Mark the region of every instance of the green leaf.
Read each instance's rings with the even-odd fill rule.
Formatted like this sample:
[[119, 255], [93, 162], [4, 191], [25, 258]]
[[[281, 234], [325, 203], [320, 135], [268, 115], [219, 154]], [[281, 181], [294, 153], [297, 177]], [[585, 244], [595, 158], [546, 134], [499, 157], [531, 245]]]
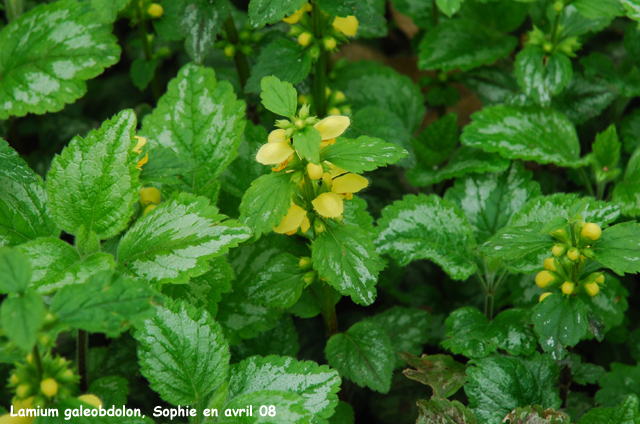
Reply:
[[599, 240], [594, 244], [592, 249], [596, 255], [596, 260], [601, 263], [604, 267], [611, 269], [619, 275], [624, 275], [624, 273], [636, 273], [640, 272], [640, 245], [637, 243], [640, 238], [640, 225], [633, 221], [615, 225], [604, 230]]
[[628, 153], [634, 153], [640, 145], [640, 109], [636, 109], [624, 118], [620, 124], [619, 131], [620, 129], [620, 137], [622, 138], [624, 150]]
[[57, 315], [60, 323], [91, 332], [100, 332], [112, 335], [126, 331], [129, 325], [136, 325], [154, 314], [152, 303], [158, 300], [157, 295], [145, 282], [141, 282], [126, 278], [118, 273], [111, 271], [101, 271], [94, 274], [83, 283], [63, 287], [56, 294], [51, 304], [51, 312]]
[[268, 136], [264, 127], [260, 125], [255, 125], [249, 121], [245, 129], [243, 136], [244, 142], [239, 146], [238, 155], [221, 176], [221, 188], [227, 192], [238, 198], [242, 198], [243, 194], [247, 191], [253, 181], [267, 172], [268, 168], [254, 160], [258, 151]]
[[50, 293], [65, 286], [83, 283], [89, 276], [97, 271], [116, 268], [113, 256], [107, 253], [100, 252], [81, 257], [77, 250], [66, 242], [56, 238], [49, 237], [41, 238], [23, 244], [18, 248], [26, 255], [33, 267], [33, 277], [30, 285], [42, 294]]
[[329, 418], [329, 424], [355, 424], [355, 416], [354, 411], [350, 404], [344, 401], [340, 401], [336, 407], [335, 412], [333, 416]]
[[3, 187], [0, 191], [0, 246], [6, 245], [11, 246], [16, 245], [41, 237], [51, 236], [58, 237], [61, 232], [51, 216], [47, 202], [47, 197], [42, 179], [33, 172], [29, 167], [9, 145], [6, 141], [0, 139], [0, 187]]
[[428, 196], [422, 194], [418, 196], [408, 195], [383, 209], [382, 216], [378, 222], [379, 235], [375, 242], [379, 253], [391, 255], [402, 267], [416, 259], [429, 259], [441, 266], [453, 279], [464, 280], [476, 271], [476, 265], [473, 259], [473, 250], [476, 244], [472, 229], [468, 224], [465, 217], [453, 204], [434, 195]]
[[224, 220], [226, 217], [217, 213], [218, 209], [210, 205], [207, 199], [186, 193], [182, 193], [167, 201], [162, 203], [150, 213], [144, 215], [131, 227], [120, 241], [118, 247], [118, 266], [126, 273], [156, 285], [167, 283], [179, 284], [186, 283], [190, 277], [195, 277], [204, 273], [209, 269], [209, 260], [222, 255], [230, 249], [250, 237], [250, 230], [234, 220]]
[[284, 315], [273, 329], [261, 333], [255, 338], [245, 340], [241, 343], [231, 348], [233, 360], [242, 360], [256, 355], [264, 357], [272, 355], [296, 357], [300, 348], [298, 341], [298, 335], [296, 328], [290, 315]]
[[618, 96], [617, 91], [610, 85], [600, 79], [588, 79], [578, 73], [574, 73], [574, 76], [562, 93], [555, 98], [553, 104], [554, 108], [563, 113], [572, 122], [577, 125], [585, 122], [600, 115]]
[[640, 365], [632, 366], [615, 362], [610, 363], [611, 371], [607, 373], [598, 381], [601, 389], [595, 394], [596, 401], [606, 407], [616, 406], [621, 404], [630, 395], [634, 395], [638, 396], [640, 392]]
[[606, 374], [605, 369], [601, 366], [588, 363], [582, 363], [582, 358], [576, 354], [570, 354], [570, 365], [573, 381], [579, 385], [596, 384], [600, 378]]
[[479, 175], [469, 175], [456, 180], [454, 187], [449, 188], [445, 194], [444, 198], [456, 204], [465, 214], [468, 222], [474, 230], [476, 238], [482, 244], [499, 230], [507, 225], [515, 213], [519, 211], [527, 201], [541, 194], [540, 186], [536, 181], [531, 181], [532, 173], [525, 170], [523, 164], [515, 161], [508, 170], [498, 173]]
[[249, 22], [252, 27], [261, 27], [267, 24], [273, 24], [279, 22], [285, 17], [291, 15], [298, 10], [305, 4], [305, 0], [252, 0], [249, 4]]
[[580, 146], [575, 128], [571, 122], [562, 114], [553, 110], [534, 107], [524, 108], [517, 108], [502, 105], [485, 108], [472, 116], [473, 122], [465, 127], [461, 139], [463, 144], [480, 148], [488, 152], [497, 152], [504, 157], [512, 159], [533, 160], [543, 164], [550, 163], [565, 167], [579, 167], [584, 165], [580, 158]]
[[339, 371], [341, 375], [353, 381], [361, 387], [368, 387], [381, 393], [387, 393], [390, 389], [394, 363], [394, 356], [390, 340], [383, 330], [377, 325], [368, 321], [362, 321], [353, 325], [347, 332], [334, 335], [328, 341], [325, 349], [325, 353], [328, 363]]
[[140, 181], [151, 183], [158, 183], [166, 185], [179, 184], [184, 181], [188, 181], [187, 178], [195, 173], [199, 164], [190, 157], [176, 153], [173, 149], [165, 147], [157, 146], [148, 151], [149, 157], [153, 159], [144, 165], [139, 177]]
[[640, 181], [636, 182], [621, 182], [616, 185], [613, 194], [613, 201], [620, 206], [624, 215], [632, 217], [636, 217], [640, 216]]
[[532, 319], [535, 331], [539, 338], [539, 343], [545, 352], [549, 352], [554, 359], [559, 360], [565, 356], [567, 346], [575, 346], [580, 340], [586, 336], [589, 326], [586, 308], [582, 300], [576, 297], [568, 297], [558, 293], [547, 296], [544, 300], [534, 307]]
[[211, 319], [207, 313], [180, 302], [168, 307], [157, 307], [157, 313], [154, 318], [146, 320], [134, 335], [138, 342], [138, 355], [141, 367], [141, 372], [149, 381], [151, 388], [160, 394], [162, 399], [174, 405], [194, 405], [205, 399], [226, 380], [229, 360], [229, 348], [219, 325]]
[[[261, 88], [261, 81], [266, 77], [278, 79], [293, 84], [297, 84], [303, 81], [310, 72], [312, 60], [310, 50], [291, 40], [283, 38], [271, 43], [263, 49], [258, 57], [256, 64], [251, 70], [251, 75], [247, 81], [246, 91], [250, 93], [259, 93]], [[295, 115], [295, 101], [293, 108]], [[287, 115], [282, 116], [293, 116], [293, 114]]]
[[515, 409], [506, 416], [503, 422], [510, 424], [570, 424], [570, 417], [563, 412], [557, 412], [551, 408], [547, 409], [542, 408], [540, 405], [532, 405], [534, 406], [519, 407]]
[[623, 15], [624, 11], [620, 2], [615, 0], [575, 0], [571, 4], [578, 9], [582, 15], [589, 19], [597, 19], [602, 17], [611, 18]]
[[614, 180], [621, 172], [617, 165], [620, 158], [620, 154], [621, 144], [618, 137], [615, 125], [611, 125], [607, 130], [597, 135], [595, 141], [592, 146], [593, 152], [592, 159], [595, 170], [596, 179], [598, 183], [608, 181]]
[[480, 423], [490, 424], [501, 424], [504, 417], [515, 408], [538, 404], [544, 407], [557, 409], [561, 403], [555, 387], [558, 375], [558, 366], [549, 356], [536, 354], [529, 358], [502, 356], [496, 356], [470, 361], [467, 366], [467, 372], [468, 382], [465, 386], [465, 391], [469, 399], [469, 406]]
[[527, 97], [533, 99], [536, 103], [547, 107], [551, 101], [551, 97], [560, 93], [569, 82], [573, 75], [573, 71], [570, 59], [563, 53], [557, 52], [549, 56], [540, 47], [534, 46], [529, 46], [520, 51], [516, 57], [515, 67], [514, 72], [518, 80], [519, 85]]
[[402, 148], [394, 144], [386, 142], [378, 138], [374, 138], [366, 136], [361, 136], [354, 140], [338, 137], [335, 144], [325, 147], [322, 152], [322, 161], [328, 161], [336, 166], [353, 173], [361, 173], [365, 171], [372, 171], [380, 167], [395, 163], [404, 157], [408, 156], [408, 152]]
[[420, 187], [432, 185], [446, 180], [463, 176], [467, 174], [474, 173], [500, 172], [505, 170], [510, 166], [510, 161], [494, 153], [488, 153], [476, 148], [466, 146], [462, 146], [453, 154], [446, 165], [431, 165], [427, 163], [419, 163], [416, 167], [407, 171], [407, 178], [412, 185]]
[[0, 91], [3, 95], [3, 101], [0, 105], [0, 121], [12, 116], [23, 116], [29, 113], [42, 114], [61, 110], [65, 104], [72, 103], [86, 93], [86, 80], [97, 76], [119, 60], [120, 50], [115, 36], [111, 34], [111, 27], [97, 23], [89, 3], [79, 3], [73, 0], [65, 0], [47, 4], [42, 4], [9, 23], [0, 33]]
[[307, 126], [297, 131], [293, 134], [293, 145], [298, 155], [309, 162], [316, 164], [320, 164], [320, 144], [322, 140], [320, 132], [315, 127]]
[[395, 306], [387, 310], [372, 317], [370, 320], [384, 330], [390, 339], [392, 348], [395, 354], [395, 368], [403, 366], [405, 362], [399, 355], [405, 352], [416, 355], [422, 353], [422, 346], [428, 342], [428, 335], [431, 325], [431, 318], [428, 312], [415, 308], [408, 308]]
[[246, 292], [252, 302], [270, 307], [286, 309], [294, 305], [299, 298], [303, 289], [306, 285], [304, 280], [305, 272], [299, 268], [299, 258], [287, 253], [274, 257], [257, 275], [250, 285], [246, 288]]
[[231, 283], [234, 279], [234, 273], [225, 256], [220, 256], [215, 258], [209, 262], [210, 268], [207, 272], [199, 276], [191, 278], [187, 284], [165, 284], [162, 288], [162, 294], [170, 297], [175, 300], [183, 300], [187, 303], [199, 309], [207, 311], [211, 317], [215, 317], [218, 310], [218, 305], [222, 298], [222, 294], [227, 293], [233, 289]]
[[532, 354], [537, 349], [536, 337], [529, 323], [531, 322], [531, 311], [527, 309], [512, 308], [504, 311], [497, 315], [491, 322], [487, 330], [486, 335], [498, 348], [514, 356], [523, 355], [527, 356]]
[[[336, 70], [336, 89], [342, 91], [345, 95], [347, 103], [351, 105], [355, 112], [369, 106], [375, 106], [394, 113], [404, 122], [405, 127], [410, 133], [414, 133], [420, 126], [426, 113], [424, 99], [419, 87], [407, 76], [401, 74], [389, 67], [382, 66], [378, 62], [368, 61], [362, 61], [354, 63], [350, 63], [342, 69]], [[420, 7], [425, 7], [423, 3]]]
[[250, 339], [256, 337], [262, 332], [270, 330], [276, 326], [279, 320], [282, 315], [282, 311], [255, 304], [250, 302], [242, 291], [233, 291], [222, 296], [222, 300], [218, 306], [218, 312], [216, 319], [222, 327], [225, 337], [232, 346], [238, 344], [244, 339]]
[[466, 374], [465, 365], [457, 362], [450, 355], [423, 355], [419, 358], [407, 353], [400, 355], [407, 363], [416, 369], [406, 369], [402, 372], [406, 377], [432, 387], [434, 398], [444, 399], [451, 396], [464, 386], [466, 379]]
[[179, 155], [196, 162], [200, 167], [188, 184], [197, 188], [209, 183], [220, 175], [236, 156], [245, 124], [245, 103], [237, 99], [230, 83], [223, 81], [217, 82], [214, 71], [210, 68], [188, 64], [180, 70], [177, 77], [170, 81], [166, 93], [162, 96], [153, 112], [144, 118], [141, 133], [148, 138], [151, 145], [169, 148]]
[[91, 4], [96, 13], [99, 21], [103, 23], [108, 24], [113, 23], [117, 18], [117, 14], [122, 10], [129, 4], [131, 0], [91, 0]]
[[[303, 424], [310, 423], [313, 417], [311, 413], [304, 408], [304, 397], [295, 393], [283, 391], [267, 390], [263, 390], [239, 396], [233, 399], [223, 407], [225, 411], [232, 410], [239, 410], [251, 407], [253, 411], [254, 415], [240, 417], [231, 415], [220, 417], [217, 421], [218, 423], [239, 424]], [[260, 408], [264, 406], [267, 410], [263, 409], [264, 416], [259, 414]], [[272, 406], [272, 416], [269, 415], [269, 410]]]
[[504, 35], [475, 21], [459, 19], [443, 22], [427, 33], [420, 44], [418, 65], [421, 70], [438, 70], [447, 71], [458, 69], [465, 71], [495, 62], [497, 59], [507, 56], [517, 45], [516, 38]]
[[272, 391], [294, 393], [303, 397], [303, 408], [313, 415], [314, 420], [331, 417], [338, 402], [337, 393], [340, 387], [341, 379], [337, 372], [324, 365], [319, 365], [311, 361], [298, 361], [289, 357], [268, 356], [264, 358], [254, 356], [230, 367], [229, 394], [230, 399], [266, 391]]
[[185, 45], [186, 51], [196, 64], [202, 64], [208, 53], [213, 49], [216, 38], [223, 28], [223, 24], [230, 13], [230, 8], [227, 0], [190, 0], [184, 2], [178, 16], [181, 32], [186, 36]]
[[600, 291], [598, 296], [592, 297], [583, 294], [581, 297], [585, 304], [588, 310], [598, 315], [603, 319], [605, 326], [604, 332], [607, 332], [613, 328], [623, 324], [625, 317], [625, 313], [629, 306], [627, 299], [629, 296], [629, 292], [623, 284], [617, 278], [612, 275], [606, 274], [606, 288]]
[[279, 225], [283, 218], [290, 209], [293, 195], [294, 183], [292, 179], [292, 175], [284, 172], [273, 172], [264, 175], [254, 181], [244, 195], [240, 207], [240, 216], [239, 221], [250, 227], [254, 235], [253, 239], [258, 239], [261, 235], [272, 231], [273, 227]]
[[631, 19], [638, 21], [640, 20], [640, 0], [621, 0], [622, 5], [625, 11], [627, 16]]
[[614, 408], [594, 408], [592, 409], [580, 419], [579, 424], [640, 424], [640, 413], [638, 410], [639, 401], [637, 395], [630, 395], [625, 398], [621, 404]]
[[314, 241], [312, 247], [312, 253], [313, 267], [321, 278], [326, 278], [328, 284], [335, 288], [341, 294], [350, 296], [355, 303], [366, 306], [374, 302], [376, 295], [375, 283], [377, 283], [378, 275], [383, 266], [368, 233], [363, 229], [349, 225], [327, 225], [325, 231], [319, 234]]
[[32, 278], [32, 270], [30, 262], [23, 252], [17, 249], [13, 249], [8, 247], [4, 247], [0, 249], [0, 293], [4, 294], [15, 293], [23, 293], [27, 289]]
[[454, 151], [459, 139], [458, 135], [459, 131], [457, 123], [458, 115], [454, 113], [450, 113], [437, 120], [424, 129], [412, 143], [419, 161], [422, 166], [426, 168], [440, 165], [446, 161]]
[[411, 167], [415, 165], [415, 156], [411, 142], [411, 133], [406, 129], [402, 120], [394, 113], [376, 106], [367, 106], [357, 111], [351, 118], [351, 124], [343, 136], [349, 139], [355, 139], [361, 136], [366, 136], [387, 141], [396, 145], [404, 149], [408, 152], [408, 156], [398, 162], [398, 166], [405, 167]]
[[34, 346], [45, 316], [45, 309], [42, 297], [38, 293], [29, 292], [16, 297], [10, 297], [3, 300], [0, 306], [0, 315], [2, 327], [6, 336], [19, 348], [25, 351], [30, 351]]
[[88, 392], [95, 395], [102, 400], [104, 407], [108, 408], [111, 406], [115, 406], [119, 408], [126, 405], [129, 392], [128, 381], [124, 378], [117, 376], [105, 376], [92, 381], [90, 386]]
[[469, 358], [481, 358], [496, 352], [497, 347], [493, 341], [486, 336], [487, 329], [489, 325], [489, 320], [484, 314], [474, 307], [463, 307], [452, 312], [448, 317], [445, 322], [447, 329], [447, 339], [442, 342], [441, 346], [457, 354], [461, 354]]
[[140, 91], [144, 91], [153, 79], [158, 63], [155, 58], [148, 61], [143, 58], [137, 58], [132, 62], [130, 70], [130, 75], [132, 82]]
[[139, 199], [138, 192], [140, 185], [138, 181], [139, 171], [136, 167], [137, 153], [133, 152], [135, 145], [134, 135], [137, 122], [135, 114], [132, 110], [124, 110], [110, 120], [106, 120], [99, 130], [92, 130], [84, 139], [79, 136], [74, 137], [60, 155], [54, 158], [47, 176], [47, 192], [49, 196], [51, 212], [54, 219], [62, 229], [71, 234], [77, 235], [82, 231], [95, 233], [99, 239], [104, 240], [117, 234], [125, 228], [134, 211], [134, 205]]
[[286, 81], [282, 81], [278, 78], [274, 76], [269, 76], [261, 79], [261, 92], [260, 97], [265, 108], [278, 115], [286, 117], [291, 117], [295, 116], [297, 108], [297, 93], [292, 84]]
[[368, 206], [366, 201], [358, 196], [354, 196], [352, 199], [344, 204], [344, 211], [342, 216], [342, 220], [345, 224], [358, 227], [366, 231], [370, 234], [371, 238], [375, 238], [377, 236], [377, 232], [373, 225], [374, 221], [373, 217], [367, 211]]
[[470, 410], [458, 401], [449, 401], [445, 399], [439, 399], [433, 398], [427, 401], [425, 400], [418, 400], [418, 406], [420, 409], [420, 414], [415, 424], [431, 424], [435, 423], [448, 424], [477, 424], [477, 421]]
[[450, 17], [457, 12], [462, 4], [463, 0], [436, 0], [436, 4], [441, 11], [449, 17]]

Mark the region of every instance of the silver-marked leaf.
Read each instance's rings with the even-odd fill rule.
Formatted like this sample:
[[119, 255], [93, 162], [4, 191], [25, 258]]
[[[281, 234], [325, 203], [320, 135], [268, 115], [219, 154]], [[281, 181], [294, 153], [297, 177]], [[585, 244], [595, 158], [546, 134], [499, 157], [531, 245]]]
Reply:
[[134, 211], [134, 205], [138, 198], [138, 190], [140, 186], [138, 179], [139, 171], [136, 166], [138, 154], [132, 151], [135, 146], [134, 134], [137, 123], [135, 113], [131, 110], [124, 110], [110, 120], [106, 120], [99, 130], [93, 130], [85, 137], [75, 136], [59, 156], [54, 158], [47, 176], [47, 191], [50, 201], [49, 205], [54, 219], [62, 229], [71, 234], [77, 235], [82, 231], [95, 233], [101, 241], [117, 234], [125, 228]]
[[500, 173], [495, 173], [480, 175], [469, 175], [455, 181], [455, 185], [445, 193], [445, 199], [453, 202], [465, 213], [468, 222], [474, 230], [478, 242], [482, 243], [508, 224], [514, 214], [519, 211], [530, 198], [538, 197], [541, 193], [539, 183], [531, 181], [532, 173], [524, 169], [524, 165], [519, 162], [514, 162], [509, 169]]
[[553, 163], [559, 166], [576, 168], [585, 165], [580, 158], [580, 146], [574, 125], [562, 114], [552, 109], [546, 109], [538, 107], [519, 108], [501, 105], [486, 108], [472, 115], [473, 122], [464, 128], [461, 140], [464, 145], [480, 148], [488, 152], [497, 152], [504, 157], [512, 159], [533, 160], [543, 164]]
[[420, 44], [418, 65], [420, 69], [448, 71], [458, 69], [465, 71], [495, 62], [499, 58], [507, 56], [517, 45], [517, 38], [510, 36], [506, 36], [473, 20], [457, 19], [442, 22], [427, 33]]
[[288, 253], [284, 253], [272, 259], [257, 275], [251, 283], [245, 290], [250, 299], [256, 303], [271, 307], [286, 309], [294, 305], [299, 298], [304, 287], [307, 285], [304, 280], [305, 271], [301, 270], [299, 266], [300, 259]]
[[156, 285], [167, 283], [181, 284], [188, 282], [189, 278], [201, 275], [209, 269], [209, 259], [223, 255], [230, 248], [249, 238], [251, 231], [234, 220], [224, 220], [226, 216], [218, 214], [218, 209], [210, 205], [207, 199], [186, 193], [182, 193], [166, 202], [162, 202], [156, 209], [141, 218], [131, 227], [120, 241], [118, 248], [118, 266], [126, 273]]
[[0, 119], [6, 119], [10, 116], [23, 116], [29, 113], [41, 114], [61, 110], [65, 104], [71, 103], [85, 94], [86, 86], [85, 80], [94, 78], [119, 60], [120, 50], [115, 36], [111, 34], [110, 26], [99, 23], [88, 2], [81, 3], [74, 0], [64, 0], [52, 3], [39, 5], [12, 22], [0, 32], [0, 96]]
[[437, 263], [454, 279], [464, 280], [477, 270], [473, 257], [473, 251], [476, 245], [473, 229], [469, 226], [463, 213], [458, 210], [455, 205], [434, 195], [428, 196], [422, 194], [418, 196], [408, 195], [383, 209], [382, 216], [378, 221], [379, 235], [375, 242], [378, 252], [382, 254], [389, 254], [402, 266], [418, 259], [429, 259]]
[[562, 90], [569, 82], [573, 75], [573, 71], [570, 59], [564, 54], [560, 52], [556, 52], [548, 57], [546, 53], [542, 48], [534, 46], [529, 46], [520, 51], [516, 57], [515, 68], [514, 72], [518, 80], [518, 83], [526, 96], [541, 105], [546, 106], [550, 104], [552, 96], [559, 94]]
[[261, 27], [267, 24], [273, 24], [279, 22], [285, 17], [291, 15], [298, 10], [305, 4], [305, 0], [252, 0], [249, 4], [249, 20], [252, 27]]
[[576, 297], [567, 297], [560, 293], [555, 293], [548, 296], [533, 308], [533, 314], [532, 319], [535, 331], [539, 338], [539, 342], [544, 351], [549, 352], [555, 360], [561, 360], [566, 354], [566, 346], [574, 346], [586, 336], [589, 326], [586, 308], [582, 300]]
[[134, 335], [138, 341], [138, 356], [140, 360], [141, 372], [149, 381], [152, 389], [159, 393], [163, 400], [176, 405], [193, 405], [206, 398], [226, 380], [230, 356], [228, 344], [224, 338], [220, 326], [210, 318], [207, 312], [187, 306], [183, 303], [176, 303], [168, 307], [157, 307], [156, 317], [146, 320]]
[[276, 326], [283, 312], [274, 308], [267, 307], [250, 302], [242, 291], [233, 291], [223, 295], [222, 300], [218, 306], [218, 311], [216, 319], [222, 327], [225, 337], [232, 346], [238, 344], [244, 339], [248, 339], [256, 337], [262, 332], [270, 330]]
[[155, 313], [151, 303], [159, 301], [159, 298], [146, 282], [136, 281], [124, 277], [118, 273], [108, 270], [94, 274], [82, 283], [64, 287], [57, 292], [51, 304], [51, 312], [56, 314], [60, 323], [66, 325], [92, 332], [102, 332], [112, 336], [128, 329], [131, 324], [136, 325], [149, 318]]
[[326, 278], [328, 284], [335, 288], [341, 294], [350, 296], [354, 302], [363, 305], [369, 305], [374, 302], [376, 295], [375, 283], [377, 283], [378, 275], [383, 266], [369, 235], [364, 229], [349, 225], [327, 225], [325, 231], [319, 234], [314, 241], [312, 247], [313, 266], [321, 278]]
[[[253, 411], [253, 415], [241, 415], [234, 416], [231, 412], [229, 416], [223, 414], [216, 422], [223, 424], [304, 424], [311, 423], [313, 416], [304, 406], [304, 398], [297, 393], [282, 391], [268, 390], [264, 390], [238, 396], [227, 402], [221, 410], [225, 410], [235, 411], [237, 415], [240, 411], [250, 407]], [[261, 407], [264, 415], [260, 414]], [[271, 407], [271, 414], [269, 407]]]
[[438, 165], [431, 165], [419, 162], [416, 167], [408, 170], [406, 175], [409, 182], [414, 186], [421, 187], [435, 184], [453, 178], [461, 177], [467, 174], [476, 173], [480, 174], [492, 172], [501, 172], [505, 170], [509, 167], [510, 161], [494, 153], [489, 153], [482, 150], [466, 146], [462, 146], [456, 150], [446, 164]]
[[[638, 408], [639, 403], [637, 392], [623, 396], [618, 396], [618, 402], [615, 403], [616, 407], [604, 408], [594, 408], [590, 410], [580, 419], [579, 424], [636, 424], [640, 423], [640, 412]], [[624, 379], [626, 383], [635, 380], [625, 373]], [[620, 365], [619, 364], [612, 364], [612, 370], [615, 365]], [[640, 4], [638, 8], [640, 12]]]
[[352, 326], [347, 332], [334, 335], [328, 341], [325, 349], [325, 353], [328, 363], [339, 371], [341, 375], [353, 381], [361, 387], [368, 387], [381, 393], [386, 393], [390, 390], [392, 376], [395, 360], [390, 340], [383, 330], [375, 323], [368, 321], [362, 321]]
[[229, 374], [229, 398], [233, 398], [266, 390], [296, 393], [304, 398], [304, 408], [316, 418], [329, 418], [333, 413], [338, 401], [337, 393], [340, 387], [341, 379], [338, 373], [325, 365], [321, 366], [311, 361], [298, 361], [289, 357], [268, 356], [264, 358], [255, 356], [231, 366]]
[[361, 136], [354, 140], [346, 139], [341, 137], [337, 138], [336, 143], [325, 147], [322, 151], [322, 159], [330, 162], [334, 165], [350, 172], [357, 173], [374, 170], [380, 167], [395, 163], [408, 156], [408, 152], [396, 144], [388, 143], [381, 139], [365, 136]]
[[245, 340], [241, 343], [232, 347], [231, 350], [233, 359], [238, 361], [249, 358], [256, 355], [264, 357], [271, 355], [297, 357], [300, 347], [298, 340], [298, 334], [291, 315], [284, 315], [273, 329], [260, 333], [257, 337]]
[[115, 268], [115, 262], [112, 255], [102, 252], [95, 253], [83, 258], [74, 247], [58, 238], [41, 238], [25, 243], [19, 247], [24, 253], [31, 263], [33, 271], [31, 286], [37, 291], [44, 294], [54, 291], [68, 285], [83, 283], [88, 277], [97, 271]]
[[129, 4], [131, 0], [91, 0], [91, 4], [95, 11], [99, 21], [107, 24], [112, 23], [116, 20], [117, 14]]
[[477, 424], [477, 421], [470, 410], [461, 403], [457, 401], [435, 398], [428, 400], [419, 400], [418, 405], [420, 409], [420, 415], [415, 424], [432, 424], [436, 423], [449, 424]]
[[0, 191], [0, 246], [6, 245], [10, 246], [17, 245], [36, 238], [49, 236], [58, 237], [61, 231], [52, 218], [47, 202], [47, 196], [42, 179], [36, 174], [29, 167], [19, 156], [17, 152], [10, 147], [6, 141], [0, 139], [0, 187], [3, 187]]
[[196, 191], [219, 176], [236, 157], [245, 125], [245, 104], [237, 99], [231, 84], [225, 81], [217, 82], [213, 69], [188, 63], [180, 71], [177, 77], [170, 81], [166, 93], [160, 99], [152, 114], [145, 116], [140, 134], [149, 138], [150, 145], [159, 145], [173, 150], [178, 154], [196, 162], [201, 166], [187, 184], [195, 187]]
[[184, 2], [179, 17], [179, 21], [181, 32], [186, 36], [185, 43], [185, 49], [189, 55], [197, 64], [201, 64], [208, 53], [213, 49], [216, 38], [223, 28], [223, 23], [230, 13], [230, 8], [227, 0], [189, 0]]

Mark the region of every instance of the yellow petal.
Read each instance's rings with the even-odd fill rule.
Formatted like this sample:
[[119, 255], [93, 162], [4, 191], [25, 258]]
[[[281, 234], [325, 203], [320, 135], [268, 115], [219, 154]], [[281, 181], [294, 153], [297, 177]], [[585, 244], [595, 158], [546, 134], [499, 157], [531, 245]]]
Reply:
[[152, 187], [143, 188], [139, 191], [140, 201], [143, 205], [149, 205], [150, 203], [159, 204], [161, 201], [161, 193], [156, 188]]
[[302, 17], [305, 11], [305, 8], [303, 7], [288, 17], [284, 18], [283, 21], [290, 24], [296, 24]]
[[358, 19], [354, 16], [348, 16], [344, 18], [338, 17], [334, 19], [332, 26], [337, 30], [348, 36], [355, 36], [358, 28]]
[[268, 137], [268, 142], [277, 142], [288, 141], [285, 137], [286, 131], [283, 129], [276, 129], [271, 132]]
[[311, 163], [307, 163], [307, 170], [309, 177], [313, 180], [317, 180], [321, 178], [322, 178], [323, 172], [324, 172], [322, 166]]
[[334, 178], [347, 173], [349, 171], [347, 171], [332, 164], [330, 164], [330, 174], [331, 178]]
[[149, 159], [148, 157], [148, 153], [137, 163], [137, 168], [141, 170], [143, 165], [147, 163]]
[[147, 139], [143, 137], [138, 136], [134, 136], [134, 140], [135, 138], [137, 141], [137, 143], [133, 151], [134, 152], [139, 154], [142, 153], [142, 147], [147, 143]]
[[343, 134], [350, 125], [350, 119], [345, 116], [330, 116], [313, 125], [321, 134], [322, 140], [327, 140], [335, 138]]
[[334, 193], [329, 192], [320, 194], [317, 198], [312, 201], [315, 210], [321, 215], [328, 218], [336, 218], [342, 215], [344, 209], [343, 202], [342, 198]]
[[271, 143], [268, 143], [262, 146], [259, 150], [256, 157], [257, 162], [261, 163], [265, 165], [272, 165], [279, 164], [287, 159], [294, 151], [292, 147], [286, 142], [275, 142]]
[[331, 190], [335, 193], [355, 193], [367, 187], [368, 185], [368, 180], [360, 175], [350, 173], [334, 179], [333, 184]]
[[277, 233], [282, 234], [291, 232], [295, 232], [302, 224], [307, 212], [303, 208], [293, 203], [288, 212], [282, 220], [278, 226], [273, 228], [273, 231]]
[[305, 215], [303, 219], [303, 221], [300, 227], [302, 232], [302, 233], [306, 233], [309, 229], [310, 227], [310, 222], [308, 218], [305, 213]]
[[79, 400], [83, 402], [87, 403], [95, 407], [96, 408], [103, 406], [103, 404], [101, 400], [96, 396], [92, 394], [86, 394], [78, 397]]

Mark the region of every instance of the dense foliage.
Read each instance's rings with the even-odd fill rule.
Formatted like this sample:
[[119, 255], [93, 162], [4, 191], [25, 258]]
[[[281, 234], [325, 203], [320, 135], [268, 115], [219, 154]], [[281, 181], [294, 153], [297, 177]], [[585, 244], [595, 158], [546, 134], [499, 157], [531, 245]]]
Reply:
[[[251, 0], [246, 3], [223, 0], [3, 0], [0, 37], [0, 382], [0, 424], [192, 422], [302, 424], [403, 423], [532, 424], [640, 424], [640, 320], [636, 276], [640, 267], [640, 111], [640, 0]], [[127, 407], [142, 416], [95, 416]], [[60, 411], [58, 416], [23, 416], [29, 411]]]

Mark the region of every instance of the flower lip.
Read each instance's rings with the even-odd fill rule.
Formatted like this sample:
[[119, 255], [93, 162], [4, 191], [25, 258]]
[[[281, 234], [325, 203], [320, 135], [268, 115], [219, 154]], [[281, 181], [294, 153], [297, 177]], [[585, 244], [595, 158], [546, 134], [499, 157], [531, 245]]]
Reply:
[[273, 228], [273, 231], [279, 234], [283, 234], [287, 233], [294, 232], [303, 224], [306, 217], [307, 213], [303, 208], [299, 206], [294, 203], [292, 203], [290, 208], [286, 215], [283, 218], [281, 222], [278, 226]]
[[355, 36], [357, 32], [358, 26], [358, 19], [354, 16], [348, 16], [343, 18], [337, 17], [333, 20], [332, 26], [337, 30], [348, 36]]
[[271, 142], [263, 145], [259, 150], [256, 156], [257, 163], [258, 162], [265, 165], [274, 165], [279, 164], [287, 159], [295, 150], [286, 142]]
[[312, 202], [315, 210], [321, 215], [327, 218], [336, 218], [342, 215], [344, 210], [344, 206], [342, 198], [336, 194], [331, 192], [321, 193], [316, 199], [315, 198]]
[[314, 125], [315, 128], [320, 132], [322, 141], [327, 140], [335, 138], [343, 134], [350, 125], [350, 119], [345, 116], [341, 116], [330, 116], [325, 118]]
[[367, 187], [369, 182], [366, 178], [356, 174], [349, 173], [333, 179], [333, 183], [331, 189], [331, 191], [338, 194], [355, 193]]

